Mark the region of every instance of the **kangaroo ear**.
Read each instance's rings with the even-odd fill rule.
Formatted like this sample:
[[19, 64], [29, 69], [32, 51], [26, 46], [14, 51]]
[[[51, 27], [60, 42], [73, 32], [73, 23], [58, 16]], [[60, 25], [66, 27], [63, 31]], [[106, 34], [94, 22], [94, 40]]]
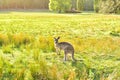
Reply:
[[60, 37], [56, 38], [59, 39], [60, 39]]

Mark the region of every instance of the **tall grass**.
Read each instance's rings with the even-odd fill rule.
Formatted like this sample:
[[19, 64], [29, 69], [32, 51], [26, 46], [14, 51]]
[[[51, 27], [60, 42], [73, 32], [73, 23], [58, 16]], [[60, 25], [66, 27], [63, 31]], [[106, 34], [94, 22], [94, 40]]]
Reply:
[[[3, 80], [119, 80], [120, 78], [120, 66], [120, 36], [120, 32], [119, 28], [120, 24], [120, 16], [118, 15], [106, 15], [90, 13], [74, 14], [64, 14], [42, 13], [23, 13], [11, 12], [13, 13], [5, 14], [0, 13], [0, 79]], [[53, 37], [57, 37], [60, 36], [61, 38], [59, 42], [66, 41], [70, 43], [74, 46], [75, 50], [75, 58], [79, 61], [75, 62], [72, 62], [72, 60], [64, 62], [63, 61], [64, 54], [63, 52], [58, 56], [55, 51], [53, 39]]]

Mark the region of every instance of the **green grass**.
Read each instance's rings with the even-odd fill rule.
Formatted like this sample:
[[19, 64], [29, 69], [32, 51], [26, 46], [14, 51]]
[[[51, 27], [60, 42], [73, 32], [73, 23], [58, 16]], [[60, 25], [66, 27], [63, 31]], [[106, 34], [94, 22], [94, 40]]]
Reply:
[[[10, 12], [6, 13], [0, 13], [0, 80], [119, 80], [120, 78], [120, 23], [120, 15], [116, 15], [112, 14], [113, 15], [99, 14], [92, 13], [70, 14], [66, 14], [48, 13], [30, 12]], [[70, 56], [67, 56], [69, 60], [65, 62], [63, 61], [64, 53], [62, 52], [60, 56], [57, 55], [54, 48], [53, 37], [57, 37], [58, 36], [62, 37], [61, 38], [59, 42], [64, 41], [70, 42], [74, 46], [75, 50], [75, 58], [79, 61], [75, 62], [72, 61]]]

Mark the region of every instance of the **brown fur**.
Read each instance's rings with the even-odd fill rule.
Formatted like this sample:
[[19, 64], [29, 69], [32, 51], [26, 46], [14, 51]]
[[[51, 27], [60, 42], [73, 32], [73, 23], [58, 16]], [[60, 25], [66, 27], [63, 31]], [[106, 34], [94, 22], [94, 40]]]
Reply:
[[64, 52], [64, 56], [65, 54], [64, 58], [65, 62], [67, 58], [67, 54], [70, 53], [72, 57], [73, 60], [75, 60], [74, 57], [74, 49], [72, 45], [70, 43], [66, 42], [60, 42], [59, 44], [58, 40], [61, 38], [59, 36], [58, 38], [54, 38], [54, 42], [57, 54], [60, 54], [60, 51], [63, 50]]

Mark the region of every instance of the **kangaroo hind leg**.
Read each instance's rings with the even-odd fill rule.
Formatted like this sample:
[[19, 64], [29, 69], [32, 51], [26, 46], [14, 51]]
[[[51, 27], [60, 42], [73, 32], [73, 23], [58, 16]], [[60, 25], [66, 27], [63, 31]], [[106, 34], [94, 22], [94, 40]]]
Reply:
[[67, 59], [67, 53], [68, 52], [64, 51], [64, 61], [68, 60]]

